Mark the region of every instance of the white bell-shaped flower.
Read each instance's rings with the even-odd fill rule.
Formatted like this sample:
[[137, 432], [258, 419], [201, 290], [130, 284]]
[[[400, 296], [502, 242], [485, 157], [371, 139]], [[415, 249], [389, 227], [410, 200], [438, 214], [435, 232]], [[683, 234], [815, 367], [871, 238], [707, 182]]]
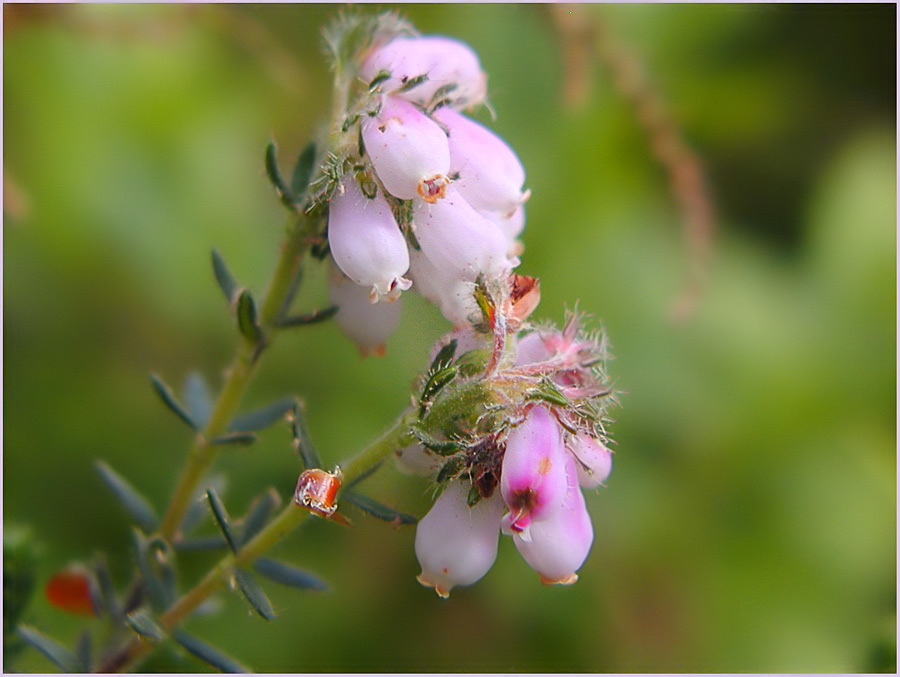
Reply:
[[476, 209], [498, 211], [504, 214], [510, 214], [526, 201], [530, 193], [523, 190], [525, 171], [518, 157], [508, 144], [487, 128], [453, 109], [444, 107], [435, 111], [434, 118], [446, 127], [449, 135], [450, 162], [450, 172], [459, 174], [454, 184], [470, 204]]
[[468, 326], [470, 316], [478, 316], [478, 309], [473, 297], [474, 286], [471, 282], [453, 277], [439, 270], [426, 256], [424, 252], [410, 249], [410, 274], [414, 282], [413, 288], [429, 301], [437, 306], [445, 318], [457, 327]]
[[495, 277], [507, 274], [519, 261], [507, 258], [508, 245], [507, 239], [497, 226], [473, 209], [452, 184], [447, 189], [445, 198], [432, 204], [416, 201], [413, 212], [413, 222], [416, 237], [425, 255], [443, 277], [458, 280], [474, 281], [479, 274], [489, 277]]
[[439, 596], [446, 598], [453, 587], [473, 584], [485, 575], [496, 559], [499, 537], [499, 525], [503, 510], [503, 504], [498, 495], [480, 501], [473, 507], [469, 507], [467, 500], [469, 484], [461, 480], [453, 480], [447, 485], [430, 510], [419, 522], [416, 528], [415, 551], [422, 570], [417, 580], [425, 586], [433, 587]]
[[612, 455], [610, 450], [600, 441], [584, 433], [579, 432], [567, 440], [566, 446], [576, 460], [576, 467], [579, 485], [584, 488], [597, 488], [610, 476], [612, 463]]
[[360, 70], [360, 76], [369, 83], [380, 73], [390, 73], [389, 77], [379, 85], [382, 92], [392, 93], [423, 106], [429, 106], [442, 89], [440, 96], [454, 106], [464, 108], [482, 103], [486, 97], [486, 74], [482, 71], [478, 57], [472, 49], [460, 41], [441, 36], [425, 36], [417, 37], [401, 36], [371, 52], [364, 60]]
[[519, 534], [514, 535], [513, 539], [518, 550], [530, 567], [537, 571], [543, 584], [571, 584], [577, 581], [576, 571], [582, 566], [590, 550], [593, 540], [593, 528], [582, 493], [578, 486], [574, 459], [567, 455], [566, 471], [567, 479], [567, 491], [560, 509], [542, 521], [535, 521], [530, 528], [530, 540]]
[[409, 259], [406, 241], [384, 196], [379, 192], [371, 199], [365, 196], [353, 176], [348, 174], [342, 180], [330, 203], [328, 221], [328, 236], [330, 250], [336, 264], [354, 283], [371, 288], [371, 300], [394, 299], [412, 283], [402, 276], [409, 269]]
[[369, 290], [347, 278], [335, 265], [328, 276], [329, 297], [332, 303], [339, 307], [334, 320], [343, 333], [357, 345], [362, 355], [384, 354], [384, 343], [395, 330], [399, 321], [402, 309], [402, 298], [388, 303], [371, 303]]
[[427, 201], [432, 202], [441, 198], [448, 183], [447, 175], [450, 165], [448, 138], [439, 125], [409, 102], [393, 96], [385, 96], [378, 114], [365, 117], [361, 126], [364, 147], [379, 178], [388, 192], [395, 197], [406, 200], [420, 197]]

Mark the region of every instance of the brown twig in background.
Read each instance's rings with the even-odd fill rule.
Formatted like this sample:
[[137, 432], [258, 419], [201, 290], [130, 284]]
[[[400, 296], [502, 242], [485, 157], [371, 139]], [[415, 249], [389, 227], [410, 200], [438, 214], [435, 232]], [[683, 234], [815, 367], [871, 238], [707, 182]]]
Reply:
[[670, 307], [670, 317], [677, 322], [685, 321], [691, 316], [706, 285], [710, 263], [715, 222], [715, 214], [699, 157], [684, 141], [677, 124], [659, 92], [647, 78], [638, 58], [611, 34], [591, 6], [555, 4], [547, 6], [556, 28], [562, 49], [565, 69], [563, 88], [564, 102], [573, 107], [586, 99], [589, 90], [591, 61], [597, 57], [610, 72], [616, 87], [634, 107], [636, 116], [649, 135], [652, 151], [668, 174], [671, 188], [681, 211], [688, 248], [689, 266], [685, 286]]

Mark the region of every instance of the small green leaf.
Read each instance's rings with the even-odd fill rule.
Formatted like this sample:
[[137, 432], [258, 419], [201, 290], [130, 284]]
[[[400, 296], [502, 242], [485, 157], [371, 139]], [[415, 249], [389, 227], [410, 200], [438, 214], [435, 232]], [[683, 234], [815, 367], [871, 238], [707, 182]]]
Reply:
[[367, 496], [350, 491], [345, 490], [341, 495], [343, 499], [375, 517], [384, 521], [402, 525], [415, 524], [419, 521], [415, 516], [402, 512], [381, 503]]
[[309, 325], [326, 321], [334, 316], [339, 310], [338, 306], [330, 306], [323, 309], [318, 309], [309, 313], [284, 317], [278, 320], [277, 326], [285, 328]]
[[315, 162], [317, 151], [316, 144], [311, 140], [301, 152], [293, 171], [291, 180], [290, 189], [295, 200], [298, 203], [302, 202], [307, 192], [311, 178], [316, 168]]
[[239, 542], [233, 530], [231, 522], [224, 506], [214, 488], [209, 488], [206, 493], [213, 515], [229, 546], [232, 552], [237, 552], [239, 546]]
[[428, 405], [443, 388], [455, 379], [459, 371], [458, 367], [454, 366], [446, 366], [429, 372], [420, 397], [419, 416], [421, 418], [425, 415]]
[[254, 500], [249, 509], [243, 521], [243, 528], [241, 541], [242, 545], [245, 544], [261, 531], [273, 513], [281, 505], [281, 498], [275, 489], [271, 487]]
[[561, 392], [557, 386], [547, 379], [543, 379], [537, 388], [527, 395], [527, 399], [544, 401], [551, 404], [565, 407], [571, 404], [568, 398]]
[[293, 209], [295, 206], [295, 201], [290, 189], [285, 182], [281, 175], [277, 162], [275, 144], [271, 142], [266, 146], [265, 159], [265, 165], [267, 174], [270, 181], [276, 189], [276, 193], [283, 204], [288, 207]]
[[166, 406], [193, 429], [197, 431], [198, 427], [191, 417], [176, 399], [171, 389], [155, 374], [150, 373], [150, 378], [155, 391]]
[[[188, 534], [202, 521], [209, 516], [208, 505], [208, 501], [206, 497], [206, 490], [202, 488], [194, 492], [184, 518], [180, 526], [180, 532], [183, 534]], [[212, 487], [220, 494], [224, 492], [228, 484], [226, 475], [220, 473], [216, 473], [208, 478], [205, 487]]]
[[251, 292], [246, 289], [241, 291], [237, 304], [237, 310], [238, 326], [240, 331], [243, 336], [254, 343], [258, 344], [262, 343], [263, 337], [259, 321], [256, 305]]
[[82, 673], [87, 672], [88, 666], [83, 664], [72, 652], [60, 643], [29, 626], [21, 625], [17, 628], [17, 634], [21, 639], [44, 655], [66, 673]]
[[258, 573], [278, 583], [285, 585], [302, 589], [326, 590], [327, 586], [322, 580], [309, 573], [272, 559], [261, 557], [256, 560], [254, 568]]
[[428, 75], [423, 73], [417, 76], [408, 79], [396, 92], [406, 92], [422, 84], [428, 80]]
[[266, 428], [284, 418], [286, 414], [294, 408], [295, 398], [283, 398], [267, 405], [236, 417], [231, 422], [228, 427], [228, 431], [258, 431]]
[[230, 657], [215, 648], [180, 629], [175, 629], [172, 633], [172, 638], [189, 652], [213, 667], [225, 673], [250, 673], [249, 669]]
[[391, 77], [391, 73], [386, 70], [380, 70], [373, 78], [369, 83], [368, 88], [370, 92], [374, 92], [377, 87]]
[[276, 617], [275, 611], [266, 595], [252, 574], [240, 568], [235, 568], [233, 572], [237, 584], [244, 596], [262, 618], [266, 620], [270, 620]]
[[200, 372], [192, 371], [186, 376], [183, 388], [183, 398], [189, 415], [199, 428], [204, 427], [210, 418], [213, 405], [212, 397], [208, 385]]
[[449, 455], [457, 452], [464, 448], [463, 443], [453, 440], [443, 441], [433, 437], [426, 432], [417, 427], [410, 427], [410, 432], [416, 439], [420, 443], [427, 449], [442, 455]]
[[463, 467], [464, 462], [462, 458], [454, 457], [447, 461], [442, 467], [438, 473], [436, 480], [439, 485], [451, 479], [460, 473]]
[[299, 400], [295, 400], [291, 421], [293, 437], [292, 445], [300, 456], [306, 469], [311, 468], [318, 468], [323, 465], [310, 438], [305, 422], [305, 417], [302, 404]]
[[233, 444], [240, 445], [249, 445], [253, 443], [257, 440], [257, 436], [253, 433], [249, 432], [230, 432], [212, 438], [209, 442], [212, 445], [229, 445]]
[[126, 615], [126, 622], [135, 632], [143, 638], [153, 642], [158, 642], [166, 637], [166, 632], [144, 609], [138, 609]]
[[152, 532], [156, 527], [158, 520], [155, 512], [150, 502], [144, 497], [127, 481], [104, 462], [97, 460], [94, 464], [104, 482], [137, 525], [146, 532]]
[[457, 348], [458, 343], [457, 339], [454, 338], [440, 349], [433, 360], [429, 368], [429, 371], [436, 371], [451, 364]]
[[234, 278], [218, 250], [213, 248], [211, 254], [213, 270], [216, 280], [226, 299], [229, 304], [233, 303], [236, 293], [240, 286]]

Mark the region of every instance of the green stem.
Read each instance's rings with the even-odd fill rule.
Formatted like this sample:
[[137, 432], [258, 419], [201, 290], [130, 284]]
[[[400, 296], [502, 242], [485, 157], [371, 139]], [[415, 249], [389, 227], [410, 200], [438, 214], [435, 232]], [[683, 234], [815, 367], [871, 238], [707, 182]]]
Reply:
[[[291, 502], [261, 531], [238, 551], [227, 555], [207, 573], [205, 577], [179, 599], [158, 618], [159, 625], [170, 631], [208, 598], [226, 585], [230, 581], [234, 567], [247, 566], [290, 534], [311, 514], [307, 511]], [[413, 412], [406, 412], [382, 435], [344, 464], [345, 483], [349, 484], [361, 477], [393, 451], [409, 444], [413, 441], [408, 429], [415, 420]], [[154, 648], [153, 644], [141, 640], [135, 637], [119, 652], [106, 661], [97, 672], [117, 672], [126, 670], [135, 664]]]
[[[218, 448], [209, 441], [227, 431], [227, 426], [236, 413], [247, 387], [255, 372], [259, 361], [259, 345], [241, 335], [236, 355], [228, 372], [227, 378], [206, 425], [196, 436], [189, 452], [188, 459], [157, 533], [166, 540], [170, 540], [175, 536], [198, 485], [215, 460]], [[292, 281], [297, 273], [301, 258], [309, 244], [308, 224], [292, 216], [275, 271], [260, 307], [260, 319], [263, 330], [267, 336], [273, 335], [277, 329], [274, 325]]]

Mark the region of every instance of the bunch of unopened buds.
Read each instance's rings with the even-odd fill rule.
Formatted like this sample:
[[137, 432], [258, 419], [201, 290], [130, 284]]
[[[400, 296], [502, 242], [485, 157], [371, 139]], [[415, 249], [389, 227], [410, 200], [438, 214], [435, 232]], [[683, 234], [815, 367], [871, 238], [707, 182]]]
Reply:
[[[418, 579], [445, 598], [453, 586], [472, 584], [486, 574], [496, 558], [500, 533], [511, 535], [520, 553], [544, 583], [573, 584], [593, 542], [593, 530], [581, 489], [599, 487], [611, 473], [607, 409], [615, 401], [605, 372], [606, 346], [602, 333], [583, 334], [580, 316], [572, 313], [562, 331], [527, 321], [541, 296], [537, 279], [513, 273], [524, 248], [518, 238], [524, 228], [525, 172], [515, 152], [493, 132], [464, 113], [486, 105], [487, 79], [473, 50], [448, 37], [416, 35], [409, 31], [374, 38], [355, 61], [361, 92], [350, 101], [339, 131], [346, 139], [343, 156], [336, 156], [327, 197], [327, 239], [334, 265], [330, 288], [339, 327], [366, 352], [379, 352], [398, 321], [401, 293], [413, 289], [437, 305], [456, 329], [438, 342], [416, 398], [419, 416], [411, 431], [419, 442], [396, 452], [403, 470], [433, 475], [438, 495], [433, 507], [417, 526], [416, 553], [423, 569]], [[441, 405], [452, 402], [458, 410], [445, 412]]]

